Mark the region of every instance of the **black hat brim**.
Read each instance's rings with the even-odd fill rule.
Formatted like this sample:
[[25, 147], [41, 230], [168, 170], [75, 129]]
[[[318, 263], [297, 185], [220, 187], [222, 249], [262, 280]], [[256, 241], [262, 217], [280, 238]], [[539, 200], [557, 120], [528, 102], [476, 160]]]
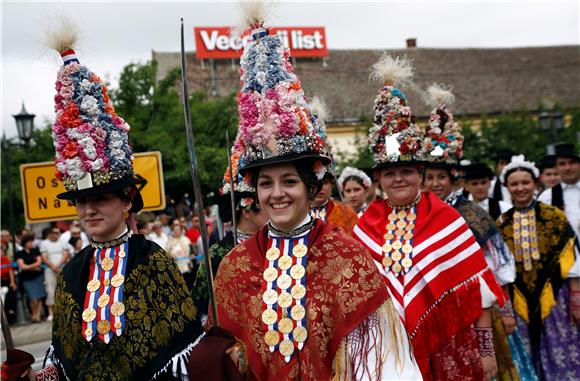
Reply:
[[[129, 187], [135, 185], [145, 185], [147, 181], [142, 178], [124, 178], [122, 179], [113, 180], [108, 183], [95, 186], [81, 190], [69, 191], [58, 194], [56, 198], [63, 200], [75, 200], [81, 198], [91, 197], [107, 193], [112, 192]], [[140, 192], [139, 193], [139, 197], [141, 197]]]
[[460, 166], [457, 164], [453, 164], [442, 162], [427, 162], [426, 165], [427, 168], [440, 169], [456, 169]]
[[376, 164], [370, 169], [374, 172], [376, 170], [381, 170], [381, 169], [398, 167], [407, 166], [415, 166], [424, 165], [427, 163], [424, 161], [416, 160], [412, 160], [402, 161], [398, 160], [400, 161], [392, 162], [385, 162]]
[[313, 160], [311, 161], [320, 160], [324, 166], [331, 163], [331, 159], [329, 157], [318, 154], [312, 153], [294, 153], [288, 155], [271, 157], [271, 158], [257, 160], [239, 169], [239, 173], [243, 175], [249, 171], [268, 165], [284, 164], [287, 163], [304, 160]]

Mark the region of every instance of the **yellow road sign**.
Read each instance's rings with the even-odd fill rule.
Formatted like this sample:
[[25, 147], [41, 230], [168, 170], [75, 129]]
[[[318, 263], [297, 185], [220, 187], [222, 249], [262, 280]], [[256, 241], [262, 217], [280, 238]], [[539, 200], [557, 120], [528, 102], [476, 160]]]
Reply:
[[[65, 200], [60, 200], [55, 197], [59, 194], [66, 191], [63, 184], [56, 179], [54, 163], [50, 162], [22, 164], [20, 170], [26, 223], [34, 223], [69, 219], [76, 218], [76, 210], [74, 206]], [[135, 153], [133, 163], [136, 175], [146, 178], [147, 183], [141, 190], [144, 203], [143, 211], [161, 210], [165, 208], [165, 196], [161, 152], [147, 152], [145, 153]]]

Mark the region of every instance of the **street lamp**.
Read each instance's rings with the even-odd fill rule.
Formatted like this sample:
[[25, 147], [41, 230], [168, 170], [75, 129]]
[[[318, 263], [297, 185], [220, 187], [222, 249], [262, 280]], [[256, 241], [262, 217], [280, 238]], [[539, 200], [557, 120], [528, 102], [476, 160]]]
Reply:
[[558, 140], [558, 131], [564, 129], [564, 116], [558, 109], [550, 113], [544, 110], [540, 112], [538, 116], [539, 122], [539, 127], [546, 133], [550, 133], [550, 139], [552, 144]]
[[29, 141], [31, 140], [34, 126], [33, 122], [36, 114], [29, 114], [25, 108], [24, 103], [22, 103], [22, 108], [19, 114], [13, 115], [14, 119], [15, 118], [18, 135], [21, 140], [24, 141], [26, 147], [30, 146], [29, 145]]

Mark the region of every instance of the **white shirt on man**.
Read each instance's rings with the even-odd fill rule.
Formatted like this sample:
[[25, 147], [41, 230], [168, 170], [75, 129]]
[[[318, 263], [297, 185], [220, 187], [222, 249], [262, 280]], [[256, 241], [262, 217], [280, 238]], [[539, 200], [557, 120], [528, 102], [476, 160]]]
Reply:
[[[71, 233], [70, 231], [66, 231], [59, 236], [59, 241], [64, 243], [69, 244], [69, 242], [71, 237]], [[85, 232], [81, 231], [82, 248], [81, 249], [89, 245], [89, 241], [88, 237]]]
[[[563, 193], [564, 211], [569, 222], [578, 237], [580, 237], [580, 180], [574, 184], [567, 184], [563, 182], [560, 183]], [[538, 198], [539, 201], [552, 206], [552, 187], [542, 192]]]
[[159, 235], [158, 236], [155, 232], [151, 232], [146, 238], [158, 244], [164, 251], [167, 247], [168, 239], [168, 236], [164, 233], [163, 232]]
[[[472, 194], [470, 194], [468, 198], [469, 200], [474, 202], [477, 205], [489, 213], [489, 198], [484, 199], [483, 201], [479, 202], [474, 201]], [[501, 213], [502, 214], [508, 211], [508, 210], [512, 208], [512, 205], [504, 201], [499, 200], [500, 211]]]
[[54, 264], [57, 264], [61, 262], [64, 256], [64, 251], [69, 251], [69, 247], [68, 243], [64, 243], [59, 240], [53, 241], [46, 239], [41, 242], [40, 247], [40, 253], [46, 253], [49, 261]]

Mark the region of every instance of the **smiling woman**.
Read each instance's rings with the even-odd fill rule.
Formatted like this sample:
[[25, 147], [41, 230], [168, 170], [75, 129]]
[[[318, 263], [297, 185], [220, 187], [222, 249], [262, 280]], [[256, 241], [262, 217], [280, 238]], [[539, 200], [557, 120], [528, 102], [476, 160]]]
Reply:
[[567, 355], [565, 360], [561, 360], [560, 353], [580, 353], [580, 260], [575, 254], [575, 246], [578, 240], [564, 213], [557, 208], [535, 200], [534, 193], [540, 172], [532, 162], [526, 161], [523, 155], [512, 157], [511, 161], [504, 169], [501, 175], [502, 182], [506, 184], [514, 202], [514, 207], [500, 217], [499, 226], [504, 238], [514, 255], [516, 263], [516, 280], [510, 287], [510, 293], [513, 297], [517, 327], [523, 338], [537, 374], [541, 380], [580, 379], [580, 357]]
[[[374, 201], [362, 216], [354, 230], [355, 236], [370, 252], [390, 293], [395, 309], [403, 321], [424, 380], [443, 380], [492, 379], [495, 372], [495, 361], [489, 316], [486, 311], [496, 299], [503, 299], [501, 290], [485, 261], [477, 241], [460, 215], [431, 192], [419, 192], [427, 153], [433, 151], [442, 157], [442, 147], [432, 142], [415, 122], [405, 94], [397, 87], [411, 79], [413, 68], [408, 60], [385, 55], [373, 67], [373, 75], [385, 82], [375, 100], [374, 121], [369, 133], [370, 150], [374, 153], [375, 172], [388, 199]], [[452, 183], [445, 170], [428, 173], [442, 197], [452, 192]], [[439, 130], [439, 113], [434, 123]]]
[[273, 226], [282, 231], [291, 231], [301, 223], [307, 216], [309, 207], [309, 200], [308, 195], [310, 191], [300, 177], [295, 165], [290, 163], [285, 164], [265, 166], [259, 170], [257, 186], [258, 199], [261, 207], [266, 211]]
[[[230, 349], [232, 359], [247, 379], [272, 380], [342, 380], [365, 379], [417, 380], [421, 378], [410, 350], [401, 320], [397, 316], [378, 272], [368, 254], [358, 242], [309, 213], [310, 204], [322, 186], [327, 167], [330, 163], [326, 141], [320, 133], [320, 125], [307, 106], [300, 82], [292, 70], [288, 53], [283, 51], [280, 39], [263, 26], [262, 20], [255, 13], [250, 19], [252, 41], [246, 48], [242, 57], [242, 90], [239, 96], [240, 130], [234, 147], [240, 158], [240, 174], [256, 186], [259, 204], [269, 218], [269, 223], [250, 238], [236, 246], [222, 261], [215, 282], [217, 306], [220, 326], [228, 331], [240, 342]], [[265, 109], [262, 105], [271, 103], [274, 107]]]

